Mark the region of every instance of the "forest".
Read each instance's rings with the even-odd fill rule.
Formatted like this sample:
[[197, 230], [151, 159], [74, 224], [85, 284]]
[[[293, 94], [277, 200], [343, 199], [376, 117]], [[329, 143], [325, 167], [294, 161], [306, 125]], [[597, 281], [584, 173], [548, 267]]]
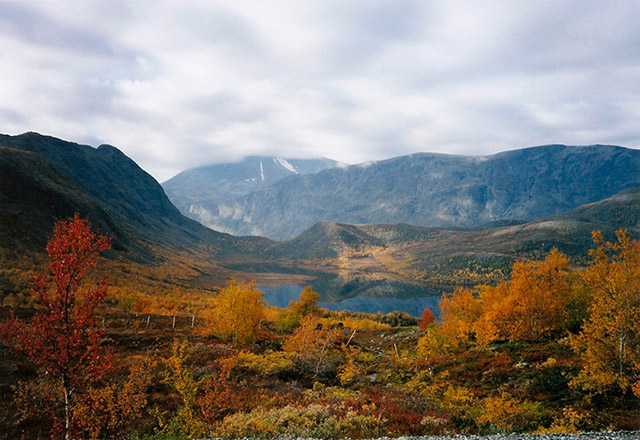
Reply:
[[555, 248], [541, 261], [517, 261], [508, 277], [492, 285], [459, 288], [444, 295], [437, 310], [425, 310], [421, 319], [397, 312], [385, 315], [326, 311], [317, 306], [320, 295], [308, 286], [287, 308], [268, 307], [252, 281], [231, 279], [218, 291], [166, 289], [157, 295], [109, 276], [101, 254], [112, 246], [109, 239], [94, 231], [88, 221], [78, 215], [57, 223], [46, 250], [41, 272], [11, 298], [5, 298], [0, 321], [0, 430], [6, 438], [164, 439], [309, 437], [353, 439], [438, 434], [477, 434], [523, 432], [575, 432], [609, 430], [640, 430], [640, 264], [640, 243], [630, 240], [625, 230], [618, 230], [615, 241], [607, 241], [595, 230], [589, 265], [578, 267]]

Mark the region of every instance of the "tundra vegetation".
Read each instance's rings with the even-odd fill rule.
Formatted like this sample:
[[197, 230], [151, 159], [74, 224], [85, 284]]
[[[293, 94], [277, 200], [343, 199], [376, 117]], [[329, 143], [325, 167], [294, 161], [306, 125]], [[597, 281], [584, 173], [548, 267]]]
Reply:
[[19, 292], [21, 307], [4, 308], [1, 327], [0, 399], [0, 432], [13, 439], [53, 438], [180, 439], [215, 437], [279, 437], [364, 438], [453, 433], [548, 432], [640, 429], [640, 245], [620, 229], [615, 242], [608, 242], [596, 231], [590, 265], [576, 269], [563, 253], [553, 250], [542, 260], [515, 262], [510, 277], [491, 286], [461, 287], [442, 296], [439, 316], [426, 309], [420, 320], [397, 312], [383, 315], [325, 311], [317, 306], [319, 295], [309, 287], [286, 309], [267, 307], [254, 283], [232, 280], [216, 293], [179, 290], [156, 296], [145, 286], [117, 286], [108, 293], [107, 279], [90, 273], [110, 241], [92, 231], [87, 221], [77, 216], [58, 223], [47, 248], [49, 273], [36, 276], [30, 292]]

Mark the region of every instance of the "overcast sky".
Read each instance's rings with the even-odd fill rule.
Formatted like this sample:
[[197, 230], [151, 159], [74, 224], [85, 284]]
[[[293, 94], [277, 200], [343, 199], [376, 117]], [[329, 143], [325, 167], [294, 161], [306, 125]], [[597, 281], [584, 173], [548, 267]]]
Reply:
[[284, 157], [329, 157], [349, 164], [423, 151], [463, 154], [483, 154], [548, 143], [585, 144], [605, 143], [640, 148], [640, 1], [402, 1], [295, 0], [287, 1], [6, 1], [0, 0], [0, 132], [10, 134], [33, 131], [95, 146], [105, 142], [118, 147], [161, 182], [186, 168], [238, 159], [246, 155], [276, 155]]

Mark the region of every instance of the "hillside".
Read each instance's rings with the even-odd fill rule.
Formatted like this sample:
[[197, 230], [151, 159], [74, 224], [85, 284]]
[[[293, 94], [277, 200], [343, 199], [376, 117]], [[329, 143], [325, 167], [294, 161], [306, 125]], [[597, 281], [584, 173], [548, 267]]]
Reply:
[[315, 273], [317, 287], [335, 299], [357, 296], [375, 296], [404, 297], [437, 295], [461, 285], [493, 284], [507, 276], [514, 261], [524, 258], [540, 259], [555, 247], [570, 256], [575, 264], [582, 265], [588, 260], [588, 250], [593, 246], [592, 231], [601, 230], [607, 238], [613, 239], [615, 229], [626, 228], [632, 237], [640, 237], [640, 188], [632, 188], [601, 201], [579, 207], [570, 211], [532, 222], [502, 226], [475, 228], [432, 228], [399, 224], [367, 225], [353, 225], [328, 222], [319, 223], [293, 239], [275, 244], [264, 253], [264, 258], [275, 261], [289, 261], [291, 265]]
[[[182, 216], [170, 202], [157, 182], [130, 159], [113, 146], [102, 145], [97, 148], [73, 143], [35, 133], [27, 133], [19, 136], [0, 136], [0, 145], [4, 147], [33, 153], [49, 163], [67, 182], [72, 181], [73, 185], [80, 188], [119, 223], [119, 230], [128, 235], [127, 240], [141, 239], [149, 244], [153, 243], [176, 247], [190, 246], [212, 237], [212, 233], [194, 222]], [[37, 176], [37, 169], [25, 168], [25, 174]]]
[[11, 248], [18, 249], [44, 248], [47, 238], [51, 233], [51, 227], [56, 219], [69, 217], [75, 212], [84, 212], [100, 230], [118, 238], [114, 244], [120, 249], [125, 246], [124, 234], [115, 225], [114, 221], [95, 199], [66, 174], [61, 172], [49, 161], [35, 153], [0, 147], [0, 240], [3, 249]]
[[220, 204], [217, 212], [209, 212], [208, 223], [236, 235], [261, 235], [281, 240], [295, 237], [319, 221], [360, 224], [399, 223], [436, 227], [474, 227], [496, 221], [532, 221], [604, 199], [624, 189], [640, 185], [640, 151], [611, 146], [576, 147], [560, 145], [551, 145], [506, 152], [489, 156], [471, 157], [423, 153], [360, 165], [329, 169], [315, 174], [291, 176], [264, 189]]
[[[29, 299], [29, 284], [33, 277], [33, 271], [42, 269], [45, 246], [52, 233], [55, 221], [70, 217], [76, 212], [89, 219], [98, 231], [111, 237], [114, 244], [101, 263], [110, 273], [114, 293], [138, 295], [142, 293], [164, 310], [172, 310], [180, 305], [172, 296], [177, 292], [204, 297], [231, 277], [244, 274], [223, 267], [224, 262], [248, 259], [252, 252], [272, 243], [268, 239], [257, 237], [235, 237], [211, 230], [184, 216], [172, 205], [157, 182], [115, 147], [105, 145], [95, 148], [33, 133], [17, 136], [0, 135], [0, 304], [22, 304]], [[181, 307], [189, 307], [188, 301], [184, 300]]]
[[[114, 237], [114, 248], [107, 256], [122, 263], [111, 273], [130, 289], [158, 292], [158, 282], [169, 292], [173, 285], [210, 290], [232, 277], [269, 284], [301, 285], [311, 283], [325, 301], [367, 297], [402, 298], [436, 296], [457, 286], [499, 282], [507, 273], [513, 261], [519, 258], [541, 258], [554, 246], [571, 256], [577, 265], [583, 263], [592, 244], [591, 230], [601, 229], [610, 236], [619, 227], [630, 228], [632, 236], [637, 236], [640, 216], [640, 191], [631, 188], [609, 198], [531, 222], [498, 221], [473, 228], [429, 227], [404, 224], [350, 224], [324, 221], [316, 224], [293, 239], [277, 242], [261, 237], [236, 237], [211, 230], [181, 215], [165, 195], [161, 185], [113, 146], [92, 148], [33, 133], [18, 136], [0, 136], [0, 254], [7, 267], [0, 276], [12, 278], [12, 286], [20, 284], [8, 271], [19, 265], [27, 276], [35, 264], [25, 256], [41, 255], [56, 219], [67, 217], [78, 211], [87, 216], [100, 231]], [[633, 183], [638, 176], [630, 171], [628, 161], [637, 157], [633, 151], [611, 147], [585, 148], [565, 147], [565, 163], [590, 163], [591, 177], [602, 184], [602, 188], [584, 177], [584, 185], [578, 185], [578, 169], [572, 171], [571, 199], [576, 203], [587, 194]], [[348, 176], [352, 171], [337, 168], [306, 176], [291, 176], [258, 194], [268, 194], [281, 184], [295, 188], [299, 179], [315, 179], [336, 174]], [[555, 148], [542, 148], [506, 154], [482, 160], [468, 158], [464, 160], [479, 163], [498, 161], [503, 156], [559, 155]], [[533, 197], [549, 193], [549, 185], [543, 182], [532, 188], [530, 195], [520, 188], [520, 198], [543, 211], [544, 197], [539, 201]], [[395, 159], [397, 167], [407, 160], [427, 160], [419, 156]], [[621, 172], [602, 174], [611, 166], [619, 166]], [[441, 161], [460, 161], [457, 157], [438, 156]], [[575, 155], [583, 150], [585, 158], [580, 162]], [[557, 176], [559, 165], [546, 172]], [[555, 176], [556, 191], [564, 190]], [[384, 163], [368, 167], [388, 166]], [[324, 211], [321, 203], [316, 210]]]
[[[159, 183], [129, 158], [113, 146], [105, 145], [94, 148], [35, 133], [28, 133], [18, 136], [0, 135], [0, 147], [5, 147], [5, 159], [18, 151], [32, 153], [32, 162], [38, 164], [47, 163], [47, 169], [64, 181], [63, 187], [70, 187], [82, 191], [84, 200], [92, 199], [93, 205], [101, 208], [112, 220], [94, 219], [98, 223], [112, 223], [104, 232], [119, 231], [123, 242], [137, 241], [146, 246], [159, 246], [176, 251], [192, 250], [197, 247], [205, 247], [214, 254], [244, 252], [266, 241], [260, 238], [237, 238], [214, 231], [180, 214], [177, 208], [170, 202]], [[24, 179], [40, 179], [40, 169], [28, 162], [19, 166]], [[20, 194], [14, 181], [7, 178], [1, 191], [13, 191]], [[57, 209], [55, 203], [49, 202], [44, 194], [39, 198], [43, 203], [38, 209]], [[75, 205], [74, 194], [69, 193], [70, 204]], [[49, 217], [66, 216], [67, 210]], [[14, 204], [21, 205], [25, 200], [16, 198]], [[43, 229], [50, 230], [53, 223]]]
[[215, 230], [226, 231], [225, 225], [215, 223], [215, 219], [221, 215], [221, 209], [228, 201], [266, 188], [274, 183], [292, 176], [317, 173], [326, 169], [342, 166], [339, 162], [328, 159], [286, 159], [275, 157], [251, 156], [236, 163], [213, 164], [184, 171], [162, 184], [170, 200], [183, 214]]

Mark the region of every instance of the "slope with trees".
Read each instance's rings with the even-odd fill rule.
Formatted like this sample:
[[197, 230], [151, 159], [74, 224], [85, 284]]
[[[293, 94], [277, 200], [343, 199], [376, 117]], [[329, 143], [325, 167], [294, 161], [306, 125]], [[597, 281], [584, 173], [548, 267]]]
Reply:
[[[611, 243], [595, 235], [597, 247], [585, 270], [574, 270], [565, 256], [555, 249], [542, 260], [515, 262], [511, 277], [495, 286], [479, 286], [457, 290], [441, 300], [442, 320], [436, 321], [428, 309], [420, 321], [400, 314], [376, 315], [331, 312], [317, 308], [318, 294], [309, 288], [286, 309], [266, 307], [254, 285], [232, 281], [211, 304], [210, 313], [177, 326], [169, 321], [149, 327], [144, 315], [125, 323], [124, 315], [101, 328], [90, 321], [91, 335], [106, 335], [100, 348], [118, 352], [118, 358], [90, 382], [80, 386], [71, 403], [72, 427], [83, 438], [113, 438], [184, 439], [211, 437], [281, 437], [356, 438], [391, 437], [449, 433], [570, 432], [615, 429], [640, 430], [637, 409], [640, 397], [639, 331], [635, 317], [640, 306], [639, 247], [622, 229]], [[2, 387], [0, 429], [16, 438], [34, 438], [65, 420], [61, 412], [41, 410], [56, 406], [56, 386], [43, 374], [47, 366], [3, 349], [0, 376]], [[8, 345], [20, 349], [15, 332], [5, 330]], [[232, 297], [251, 298], [251, 308], [233, 301]], [[11, 370], [13, 364], [23, 372], [20, 381]], [[116, 315], [118, 306], [113, 304], [105, 312]], [[13, 329], [17, 321], [9, 320], [3, 328]], [[91, 238], [83, 243], [103, 249]], [[73, 252], [65, 254], [64, 261], [73, 261]], [[66, 235], [57, 231], [52, 243]], [[63, 224], [72, 226], [77, 218]]]

